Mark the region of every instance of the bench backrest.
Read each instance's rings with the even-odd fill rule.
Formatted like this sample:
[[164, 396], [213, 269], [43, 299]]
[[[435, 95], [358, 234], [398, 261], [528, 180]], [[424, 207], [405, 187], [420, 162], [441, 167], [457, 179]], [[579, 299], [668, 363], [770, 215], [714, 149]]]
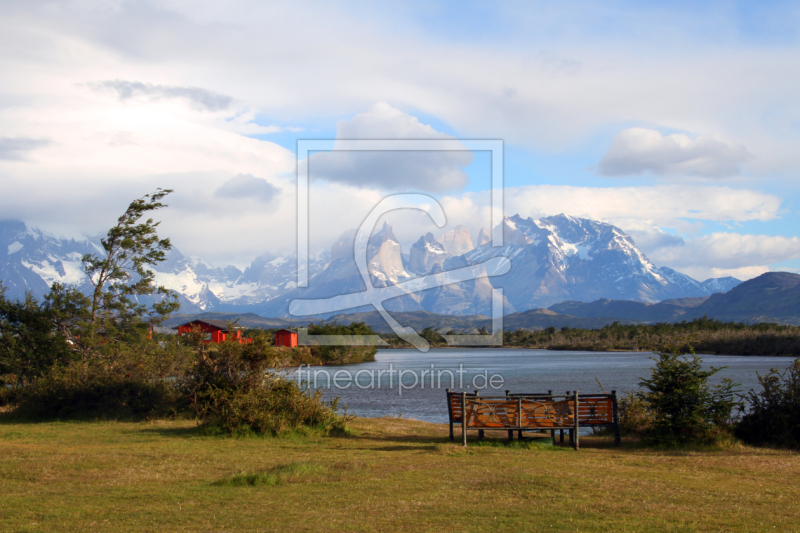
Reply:
[[[462, 417], [461, 392], [455, 392], [447, 391], [448, 405], [448, 409], [451, 423], [462, 422]], [[466, 393], [468, 403], [470, 398], [474, 398], [478, 395], [474, 393]]]
[[[522, 394], [499, 397], [481, 397], [469, 393], [466, 398], [467, 427], [489, 428], [524, 427], [540, 428], [574, 427], [574, 401], [572, 397]], [[593, 395], [579, 396], [578, 405], [578, 422], [580, 426], [614, 425], [614, 396], [607, 394]], [[462, 422], [461, 401], [461, 393], [448, 392], [451, 422]]]

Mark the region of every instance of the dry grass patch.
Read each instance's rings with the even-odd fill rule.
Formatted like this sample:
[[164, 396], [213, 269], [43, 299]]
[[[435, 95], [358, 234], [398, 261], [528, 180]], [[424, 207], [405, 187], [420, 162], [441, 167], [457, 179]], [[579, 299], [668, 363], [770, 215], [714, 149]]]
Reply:
[[748, 531], [796, 529], [800, 508], [800, 487], [786, 481], [800, 477], [800, 456], [792, 452], [739, 446], [720, 450], [653, 450], [626, 441], [618, 450], [606, 438], [582, 437], [580, 451], [528, 442], [507, 445], [504, 438], [490, 437], [479, 445], [472, 436], [467, 450], [448, 440], [446, 426], [399, 419], [356, 419], [350, 436], [295, 435], [288, 438], [231, 438], [207, 436], [189, 421], [141, 423], [0, 423], [0, 531], [389, 531], [497, 531], [501, 530], [606, 531]]

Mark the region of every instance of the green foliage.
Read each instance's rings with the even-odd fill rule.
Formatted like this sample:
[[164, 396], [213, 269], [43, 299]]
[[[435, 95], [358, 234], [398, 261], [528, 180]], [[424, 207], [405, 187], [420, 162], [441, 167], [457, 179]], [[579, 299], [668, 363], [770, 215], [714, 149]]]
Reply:
[[189, 360], [186, 351], [167, 343], [160, 345], [152, 340], [134, 344], [110, 343], [91, 356], [62, 365], [55, 365], [33, 383], [18, 390], [16, 415], [34, 419], [46, 418], [111, 419], [140, 419], [169, 416], [177, 412], [180, 402], [180, 392], [176, 386], [176, 379], [180, 379]]
[[21, 386], [31, 382], [45, 373], [55, 364], [66, 364], [80, 357], [72, 340], [74, 326], [85, 316], [80, 312], [85, 309], [85, 298], [79, 291], [55, 284], [44, 302], [40, 303], [29, 293], [22, 301], [5, 299], [5, 289], [0, 286], [0, 386], [6, 384]]
[[325, 466], [317, 464], [301, 462], [298, 462], [274, 467], [265, 472], [259, 473], [250, 473], [244, 472], [230, 476], [212, 484], [218, 486], [244, 487], [251, 486], [275, 486], [290, 483], [302, 482], [326, 474], [328, 470]]
[[623, 324], [616, 322], [599, 329], [587, 329], [563, 327], [559, 332], [553, 326], [537, 331], [522, 329], [505, 333], [504, 344], [510, 346], [564, 350], [657, 350], [667, 346], [675, 346], [687, 352], [693, 348], [699, 352], [719, 354], [756, 355], [800, 355], [800, 327], [771, 324], [761, 324], [749, 325], [740, 323], [724, 322], [704, 317], [687, 322], [647, 324]]
[[[128, 325], [139, 323], [144, 316], [157, 324], [171, 313], [178, 309], [177, 296], [163, 287], [154, 285], [154, 272], [147, 267], [163, 261], [171, 247], [169, 239], [160, 239], [157, 233], [159, 223], [150, 218], [143, 222], [139, 221], [146, 213], [166, 206], [159, 201], [173, 190], [158, 188], [156, 192], [133, 201], [115, 225], [101, 241], [105, 256], [90, 254], [84, 255], [82, 259], [86, 272], [94, 286], [91, 302], [91, 324], [104, 328], [106, 339], [116, 335], [117, 330], [125, 333]], [[137, 297], [154, 294], [161, 296], [161, 300], [149, 308], [137, 302]]]
[[748, 393], [747, 398], [751, 408], [742, 418], [736, 429], [736, 435], [747, 442], [758, 444], [773, 444], [791, 447], [800, 447], [800, 357], [784, 372], [774, 369], [764, 376], [759, 375], [759, 380], [762, 390], [757, 393], [752, 390]]
[[265, 331], [253, 337], [253, 344], [241, 344], [234, 340], [216, 344], [204, 344], [197, 341], [198, 335], [190, 335], [186, 342], [195, 348], [196, 358], [188, 373], [184, 386], [185, 396], [205, 427], [228, 434], [271, 434], [276, 435], [303, 427], [311, 427], [326, 433], [345, 429], [347, 418], [336, 413], [337, 401], [327, 404], [322, 401], [322, 391], [311, 393], [304, 391], [293, 381], [287, 380], [273, 370], [277, 360], [276, 354], [270, 343], [270, 335]]
[[654, 416], [647, 403], [641, 394], [631, 391], [626, 395], [622, 395], [618, 397], [618, 403], [620, 426], [621, 434], [643, 437], [653, 430], [654, 422]]
[[[368, 361], [373, 361], [378, 349], [374, 346], [312, 346], [311, 351], [313, 356], [323, 364], [353, 364]], [[308, 335], [326, 335], [371, 336], [376, 334], [369, 326], [362, 322], [355, 322], [348, 325], [339, 324], [335, 322], [329, 323], [324, 322], [309, 326]]]
[[683, 356], [677, 351], [659, 353], [659, 354], [649, 379], [642, 379], [639, 385], [647, 390], [641, 395], [653, 417], [653, 430], [650, 435], [658, 440], [669, 441], [682, 441], [709, 438], [715, 430], [726, 429], [731, 426], [733, 409], [737, 404], [734, 388], [737, 384], [726, 378], [719, 384], [712, 387], [707, 380], [722, 369], [713, 367], [707, 371], [702, 369], [702, 360], [692, 353], [690, 358]]

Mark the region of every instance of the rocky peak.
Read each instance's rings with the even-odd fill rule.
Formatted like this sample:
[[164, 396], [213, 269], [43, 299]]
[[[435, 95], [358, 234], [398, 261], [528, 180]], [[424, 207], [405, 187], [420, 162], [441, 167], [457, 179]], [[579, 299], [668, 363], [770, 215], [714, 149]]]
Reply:
[[439, 240], [443, 247], [450, 255], [455, 256], [462, 255], [474, 249], [475, 247], [473, 243], [468, 229], [462, 225], [458, 225], [454, 229], [444, 233]]
[[332, 262], [342, 259], [352, 261], [354, 257], [354, 243], [356, 235], [356, 230], [348, 230], [342, 234], [338, 240], [332, 245], [331, 252], [331, 262]]
[[368, 249], [368, 268], [375, 286], [383, 286], [396, 283], [402, 277], [409, 277], [403, 266], [400, 244], [393, 233], [391, 225], [385, 222], [383, 228], [370, 238]]
[[481, 229], [478, 235], [477, 242], [477, 246], [483, 246], [483, 245], [491, 242], [491, 237], [489, 233], [485, 228], [481, 228]]
[[420, 274], [427, 272], [436, 265], [441, 266], [447, 258], [451, 257], [451, 254], [447, 252], [445, 248], [441, 243], [436, 241], [431, 233], [428, 233], [422, 237], [412, 246], [410, 251], [409, 266], [410, 270], [415, 273]]

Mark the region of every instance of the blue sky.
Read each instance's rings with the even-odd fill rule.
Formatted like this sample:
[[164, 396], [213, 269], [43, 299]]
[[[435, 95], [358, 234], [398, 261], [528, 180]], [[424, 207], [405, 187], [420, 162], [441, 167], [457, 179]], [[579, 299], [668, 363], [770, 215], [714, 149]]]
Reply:
[[[7, 193], [1, 201], [4, 214], [57, 234], [75, 236], [102, 231], [131, 198], [160, 185], [177, 189], [163, 224], [181, 250], [219, 264], [244, 264], [263, 251], [292, 248], [296, 139], [359, 137], [502, 139], [505, 145], [506, 212], [536, 217], [564, 213], [606, 221], [627, 230], [652, 261], [701, 278], [731, 275], [745, 279], [776, 268], [800, 271], [800, 240], [797, 236], [800, 174], [800, 6], [797, 2], [414, 2], [394, 3], [245, 2], [120, 1], [4, 2], [0, 10], [0, 62], [6, 75], [0, 82], [0, 181]], [[474, 234], [486, 225], [487, 157], [477, 153], [470, 163], [458, 158], [407, 162], [408, 182], [375, 165], [352, 173], [356, 160], [341, 160], [316, 182], [312, 205], [317, 246], [323, 247], [359, 221], [380, 196], [405, 188], [426, 191], [444, 204], [450, 221], [466, 225]], [[429, 229], [420, 219], [395, 220], [404, 245]], [[229, 190], [245, 191], [248, 183], [262, 194], [233, 198]]]

